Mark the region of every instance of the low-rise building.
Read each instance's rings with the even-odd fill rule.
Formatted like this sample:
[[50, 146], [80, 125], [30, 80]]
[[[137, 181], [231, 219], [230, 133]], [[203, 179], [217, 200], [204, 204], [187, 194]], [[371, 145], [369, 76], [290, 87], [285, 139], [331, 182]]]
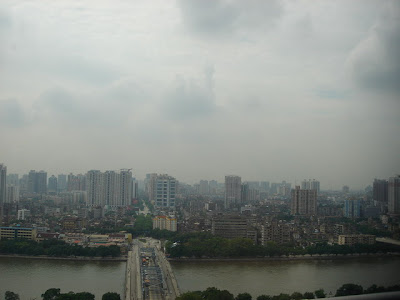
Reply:
[[262, 245], [266, 245], [266, 243], [271, 241], [280, 244], [290, 243], [292, 241], [291, 230], [290, 226], [289, 225], [284, 223], [273, 222], [271, 223], [265, 223], [267, 224], [261, 226], [261, 241]]
[[0, 227], [0, 240], [5, 239], [17, 239], [21, 238], [34, 240], [36, 237], [36, 229], [32, 228], [16, 227]]
[[364, 244], [374, 244], [376, 240], [376, 236], [374, 235], [368, 235], [361, 234], [357, 235], [339, 235], [338, 238], [338, 244], [341, 245], [345, 245]]
[[159, 229], [163, 230], [163, 229], [171, 231], [177, 231], [177, 220], [175, 217], [165, 216], [159, 215], [161, 216], [155, 216], [153, 219], [153, 229]]
[[257, 243], [257, 233], [255, 229], [250, 226], [248, 221], [245, 217], [237, 216], [227, 215], [229, 216], [218, 216], [213, 218], [211, 224], [211, 230], [212, 234], [218, 236], [226, 238], [247, 238], [252, 239], [254, 243]]

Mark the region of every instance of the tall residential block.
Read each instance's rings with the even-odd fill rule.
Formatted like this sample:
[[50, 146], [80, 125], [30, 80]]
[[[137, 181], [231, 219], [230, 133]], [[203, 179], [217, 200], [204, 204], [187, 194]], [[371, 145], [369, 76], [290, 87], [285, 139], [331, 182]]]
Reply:
[[58, 181], [56, 176], [52, 175], [48, 180], [48, 192], [51, 193], [57, 193], [58, 189], [57, 191], [57, 183]]
[[392, 215], [400, 215], [400, 175], [395, 176], [397, 177], [390, 177], [388, 181], [388, 213]]
[[313, 189], [314, 190], [306, 189], [300, 189], [300, 186], [296, 186], [291, 192], [291, 214], [296, 215], [309, 216], [317, 214], [317, 190]]
[[89, 170], [86, 175], [87, 180], [86, 178], [87, 186], [86, 184], [87, 192], [87, 205], [90, 206], [104, 206], [104, 195], [102, 190], [103, 186], [103, 173], [102, 173], [98, 170]]
[[38, 172], [34, 170], [31, 170], [28, 175], [28, 192], [31, 193], [35, 193], [42, 194], [47, 193], [47, 172], [43, 171]]
[[234, 205], [242, 203], [241, 202], [241, 196], [242, 190], [241, 177], [233, 175], [227, 175], [229, 176], [225, 176], [225, 208], [228, 208]]
[[126, 206], [131, 204], [133, 195], [132, 190], [132, 174], [130, 169], [123, 169], [118, 172], [114, 171], [106, 171], [103, 173], [98, 170], [94, 170], [88, 171], [86, 176], [87, 196], [87, 206], [108, 206], [112, 208]]
[[344, 216], [348, 218], [360, 218], [361, 216], [361, 200], [359, 199], [355, 199], [357, 200], [345, 200], [344, 205]]
[[373, 200], [380, 202], [387, 203], [388, 203], [388, 181], [384, 179], [383, 180], [379, 179], [374, 179], [373, 186]]
[[7, 202], [6, 195], [7, 194], [6, 189], [7, 168], [4, 164], [3, 164], [0, 164], [0, 207], [3, 203]]
[[166, 174], [156, 176], [154, 195], [155, 193], [155, 206], [158, 208], [175, 208], [175, 203], [177, 188], [177, 180], [173, 177]]
[[310, 180], [303, 180], [301, 184], [301, 189], [305, 190], [306, 189], [313, 190], [317, 190], [317, 195], [320, 191], [320, 182], [318, 180], [312, 179], [308, 179]]
[[58, 192], [62, 192], [66, 191], [67, 187], [67, 175], [63, 174], [59, 174], [57, 179], [58, 191]]

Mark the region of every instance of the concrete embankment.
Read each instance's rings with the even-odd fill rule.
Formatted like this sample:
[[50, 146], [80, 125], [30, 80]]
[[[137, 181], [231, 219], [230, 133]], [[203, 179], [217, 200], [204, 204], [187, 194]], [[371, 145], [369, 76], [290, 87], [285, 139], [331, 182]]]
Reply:
[[17, 258], [28, 259], [32, 259], [53, 260], [61, 260], [82, 261], [105, 261], [109, 262], [111, 261], [116, 262], [120, 262], [127, 261], [127, 256], [115, 257], [78, 257], [80, 256], [74, 257], [63, 257], [43, 256], [44, 255], [36, 256], [21, 255], [15, 254], [0, 254], [0, 257]]
[[332, 255], [293, 255], [285, 256], [263, 257], [251, 257], [229, 258], [168, 258], [169, 261], [186, 262], [202, 262], [233, 261], [290, 261], [313, 260], [343, 260], [347, 259], [368, 258], [393, 257], [400, 257], [400, 253], [396, 252], [394, 253], [373, 253], [369, 254], [365, 253], [359, 254], [350, 254], [342, 255], [344, 254]]

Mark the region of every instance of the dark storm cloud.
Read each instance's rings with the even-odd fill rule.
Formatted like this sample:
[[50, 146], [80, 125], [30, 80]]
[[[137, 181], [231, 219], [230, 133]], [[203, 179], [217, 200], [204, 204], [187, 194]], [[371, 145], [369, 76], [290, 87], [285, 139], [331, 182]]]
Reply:
[[373, 89], [378, 91], [399, 93], [400, 89], [400, 2], [390, 2], [377, 22], [369, 32], [367, 37], [358, 44], [351, 54], [351, 62], [353, 70], [353, 75], [356, 82], [359, 86], [365, 89]]
[[19, 104], [17, 100], [13, 99], [10, 99], [6, 100], [0, 101], [0, 124], [6, 127], [16, 128], [23, 127], [28, 121], [24, 111], [20, 104]]
[[191, 30], [197, 33], [208, 35], [230, 34], [239, 29], [246, 29], [250, 28], [254, 30], [263, 29], [271, 24], [269, 23], [282, 13], [282, 7], [280, 2], [276, 1], [264, 1], [260, 0], [242, 1], [231, 1], [221, 0], [209, 1], [187, 0], [179, 0], [179, 5], [185, 25]]

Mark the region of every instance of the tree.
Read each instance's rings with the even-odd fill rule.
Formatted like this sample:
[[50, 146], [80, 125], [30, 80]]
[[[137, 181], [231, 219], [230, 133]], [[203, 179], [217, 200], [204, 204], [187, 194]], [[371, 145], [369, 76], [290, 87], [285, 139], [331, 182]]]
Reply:
[[302, 294], [299, 292], [295, 292], [291, 295], [291, 299], [298, 300], [304, 299], [303, 298], [303, 294]]
[[271, 296], [267, 295], [261, 295], [257, 297], [256, 300], [271, 300]]
[[326, 294], [323, 289], [318, 289], [320, 290], [316, 290], [315, 293], [314, 291], [316, 298], [326, 298]]
[[207, 291], [202, 292], [202, 298], [208, 300], [234, 300], [234, 296], [226, 290], [222, 290], [222, 291], [214, 287], [210, 287], [205, 290]]
[[314, 299], [315, 298], [314, 293], [310, 292], [305, 292], [303, 296], [305, 299]]
[[248, 293], [240, 293], [236, 296], [235, 300], [252, 300], [252, 296]]
[[201, 296], [201, 292], [197, 291], [193, 292], [188, 292], [181, 294], [178, 298], [177, 296], [176, 300], [203, 300], [203, 297]]
[[5, 294], [5, 300], [20, 300], [19, 295], [15, 293], [10, 291], [6, 291]]
[[55, 300], [60, 294], [60, 289], [54, 288], [50, 288], [52, 289], [49, 289], [43, 294], [40, 296], [44, 299], [42, 300]]
[[103, 293], [102, 300], [121, 300], [120, 295], [118, 293], [112, 292], [108, 292], [104, 294]]
[[342, 296], [352, 295], [356, 295], [363, 294], [363, 287], [360, 285], [349, 283], [347, 284], [345, 284], [336, 291], [335, 297]]

